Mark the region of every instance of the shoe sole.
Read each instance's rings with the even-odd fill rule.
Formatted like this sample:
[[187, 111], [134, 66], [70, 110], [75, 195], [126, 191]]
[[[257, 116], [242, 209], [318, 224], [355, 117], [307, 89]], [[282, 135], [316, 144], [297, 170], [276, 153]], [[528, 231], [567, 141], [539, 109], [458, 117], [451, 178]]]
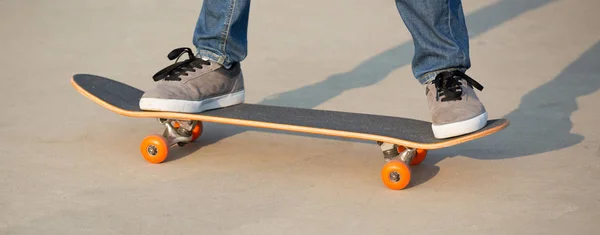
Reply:
[[172, 99], [144, 98], [140, 99], [139, 105], [141, 110], [156, 111], [178, 112], [189, 113], [199, 113], [208, 110], [221, 108], [243, 103], [245, 98], [245, 91], [241, 91], [199, 101], [180, 100]]
[[482, 128], [486, 125], [488, 119], [487, 112], [483, 113], [473, 118], [463, 121], [447, 124], [442, 125], [438, 125], [432, 124], [432, 129], [435, 137], [439, 139], [450, 138], [448, 137], [453, 137], [474, 132]]

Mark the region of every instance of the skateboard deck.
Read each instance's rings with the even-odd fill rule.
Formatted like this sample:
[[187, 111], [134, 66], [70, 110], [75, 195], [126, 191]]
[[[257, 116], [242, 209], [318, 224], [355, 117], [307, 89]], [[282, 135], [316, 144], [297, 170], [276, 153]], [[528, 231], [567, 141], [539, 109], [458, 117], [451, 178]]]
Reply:
[[380, 146], [387, 162], [382, 171], [382, 179], [385, 185], [392, 189], [403, 189], [410, 180], [410, 165], [419, 164], [425, 157], [427, 150], [449, 147], [496, 133], [509, 125], [509, 121], [505, 119], [490, 119], [483, 129], [466, 135], [444, 139], [436, 139], [433, 134], [430, 122], [405, 118], [370, 114], [276, 106], [244, 103], [224, 108], [205, 111], [201, 113], [183, 113], [140, 110], [138, 103], [144, 92], [134, 87], [105, 77], [88, 74], [75, 74], [70, 82], [77, 91], [101, 106], [121, 115], [142, 118], [157, 118], [166, 127], [163, 135], [152, 135], [143, 140], [140, 149], [145, 159], [152, 163], [160, 163], [166, 159], [170, 146], [175, 144], [184, 145], [195, 140], [200, 136], [203, 127], [202, 122], [209, 122], [262, 128], [348, 138], [375, 141]]

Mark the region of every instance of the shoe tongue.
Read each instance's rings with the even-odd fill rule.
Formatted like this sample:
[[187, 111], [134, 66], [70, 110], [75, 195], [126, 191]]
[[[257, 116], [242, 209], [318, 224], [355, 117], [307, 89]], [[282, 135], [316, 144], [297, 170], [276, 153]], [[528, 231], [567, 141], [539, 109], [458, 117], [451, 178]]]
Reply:
[[438, 78], [434, 81], [434, 85], [437, 89], [438, 93], [438, 97], [443, 101], [461, 99], [459, 98], [462, 94], [461, 83], [461, 78], [455, 76], [451, 73], [440, 73]]
[[454, 88], [455, 90], [455, 85], [460, 85], [460, 79], [456, 78], [447, 78], [449, 79], [444, 79], [442, 83], [442, 86], [448, 88]]

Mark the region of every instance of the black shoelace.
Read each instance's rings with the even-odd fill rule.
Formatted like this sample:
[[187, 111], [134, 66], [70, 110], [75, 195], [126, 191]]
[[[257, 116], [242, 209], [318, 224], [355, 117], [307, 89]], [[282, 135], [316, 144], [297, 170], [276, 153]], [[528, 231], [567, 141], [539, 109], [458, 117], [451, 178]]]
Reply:
[[[181, 80], [180, 75], [188, 75], [188, 72], [191, 72], [195, 70], [195, 68], [202, 68], [203, 65], [210, 65], [210, 62], [198, 58], [193, 54], [191, 48], [181, 48], [173, 49], [168, 55], [168, 60], [176, 60], [174, 64], [168, 66], [156, 73], [153, 77], [154, 81], [166, 80], [179, 81]], [[187, 53], [189, 59], [179, 62], [178, 61], [181, 56]]]
[[460, 80], [464, 79], [470, 87], [474, 87], [481, 91], [483, 88], [483, 86], [473, 79], [467, 75], [460, 71], [454, 71], [450, 72], [443, 72], [437, 75], [433, 82], [436, 86], [437, 92], [438, 97], [442, 97], [441, 101], [462, 100], [462, 93], [463, 91], [461, 86], [462, 84]]

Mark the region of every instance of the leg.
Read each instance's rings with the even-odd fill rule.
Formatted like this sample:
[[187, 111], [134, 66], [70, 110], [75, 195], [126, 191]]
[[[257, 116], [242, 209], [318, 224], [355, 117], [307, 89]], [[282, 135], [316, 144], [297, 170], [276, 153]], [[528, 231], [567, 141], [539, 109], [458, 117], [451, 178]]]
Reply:
[[241, 62], [247, 56], [247, 33], [249, 16], [250, 0], [204, 0], [203, 6], [196, 24], [193, 37], [193, 42], [197, 49], [200, 57], [209, 59], [218, 63], [228, 66], [235, 62]]
[[460, 0], [396, 0], [396, 5], [403, 20], [414, 40], [415, 52], [412, 65], [415, 77], [423, 84], [433, 80], [438, 73], [449, 70], [460, 70], [464, 72], [471, 66], [469, 55], [469, 40], [463, 12]]
[[446, 138], [460, 135], [476, 131], [484, 127], [487, 121], [487, 112], [480, 102], [472, 88], [483, 89], [481, 85], [464, 73], [471, 67], [469, 55], [469, 40], [461, 0], [396, 0], [396, 5], [403, 20], [413, 38], [415, 49], [415, 53], [412, 64], [414, 74], [418, 81], [426, 86], [426, 93], [430, 110], [432, 115], [432, 127], [434, 134], [437, 138]]
[[194, 31], [193, 42], [198, 51], [198, 56], [194, 55], [190, 48], [177, 48], [170, 52], [168, 56], [171, 61], [187, 55], [189, 59], [175, 63], [157, 72], [152, 79], [158, 83], [155, 88], [144, 93], [139, 103], [140, 109], [146, 110], [194, 113], [235, 105], [244, 102], [245, 94], [243, 78], [240, 63], [247, 55], [247, 34], [250, 0], [205, 0]]

